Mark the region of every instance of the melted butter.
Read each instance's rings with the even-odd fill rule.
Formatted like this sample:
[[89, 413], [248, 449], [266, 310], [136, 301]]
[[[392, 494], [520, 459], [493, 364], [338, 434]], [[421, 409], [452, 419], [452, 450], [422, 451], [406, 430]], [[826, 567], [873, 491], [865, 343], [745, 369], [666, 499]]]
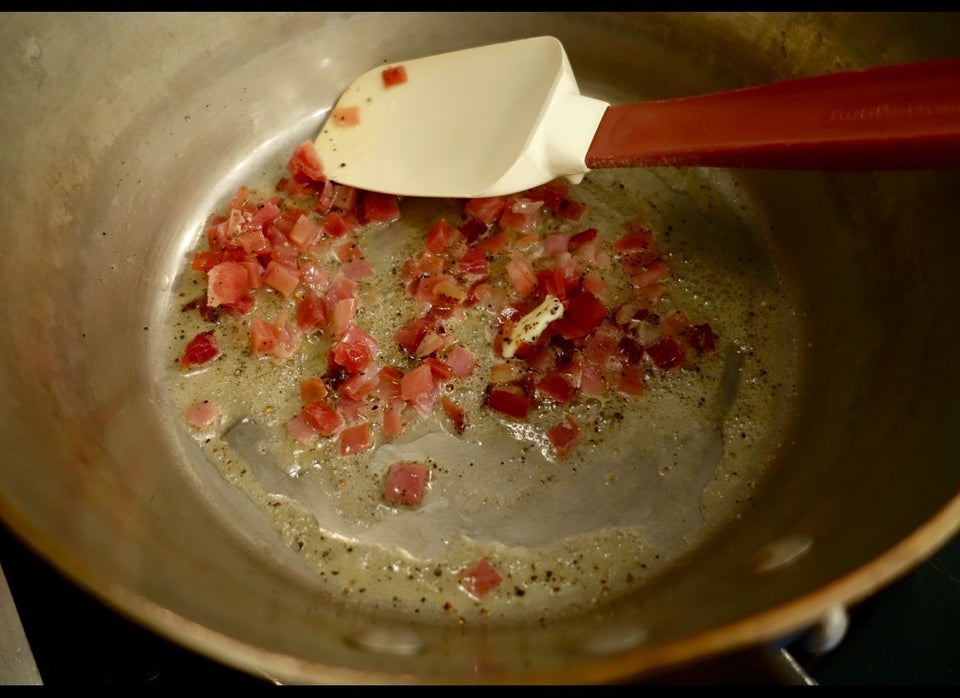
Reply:
[[[694, 171], [660, 172], [593, 173], [570, 192], [589, 207], [579, 223], [546, 220], [540, 234], [597, 228], [607, 249], [629, 220], [645, 219], [657, 233], [657, 248], [669, 257], [671, 276], [663, 308], [684, 307], [695, 321], [712, 323], [720, 349], [699, 359], [696, 369], [650, 374], [641, 399], [616, 396], [581, 401], [571, 409], [584, 431], [584, 440], [567, 459], [556, 460], [543, 432], [559, 420], [556, 406], [541, 403], [524, 424], [501, 418], [482, 406], [491, 366], [504, 360], [492, 351], [494, 308], [475, 308], [444, 328], [478, 357], [475, 373], [445, 393], [467, 412], [467, 429], [457, 435], [439, 412], [411, 424], [397, 440], [388, 440], [375, 428], [376, 448], [357, 455], [341, 457], [336, 438], [303, 446], [291, 440], [284, 425], [300, 411], [299, 381], [324, 374], [331, 338], [323, 332], [306, 336], [290, 359], [253, 358], [249, 351], [249, 318], [223, 317], [214, 330], [223, 354], [210, 365], [184, 376], [174, 365], [189, 337], [211, 327], [194, 312], [180, 312], [181, 305], [204, 292], [204, 278], [186, 266], [174, 283], [169, 316], [171, 370], [167, 386], [172, 408], [181, 413], [196, 400], [213, 400], [225, 415], [219, 426], [192, 434], [222, 476], [246, 493], [277, 531], [278, 542], [297, 551], [316, 575], [319, 594], [383, 612], [449, 619], [454, 622], [548, 620], [638, 589], [644, 581], [699, 545], [747, 504], [785, 429], [795, 370], [795, 319], [762, 239], [723, 188]], [[439, 215], [457, 216], [449, 201], [408, 199], [400, 222], [363, 230], [357, 237], [376, 273], [361, 285], [357, 321], [380, 342], [382, 364], [406, 361], [390, 338], [396, 327], [422, 310], [405, 292], [399, 269], [407, 258], [421, 249], [423, 232]], [[385, 506], [380, 497], [384, 472], [397, 460], [417, 460], [431, 465], [430, 487], [420, 509]], [[502, 574], [504, 582], [478, 602], [458, 587], [460, 571], [486, 556]], [[614, 264], [603, 272], [608, 286], [602, 298], [611, 309], [628, 297], [629, 286]], [[266, 289], [258, 295], [258, 315], [271, 321], [293, 303]], [[257, 437], [239, 448], [229, 432], [243, 418], [258, 424]], [[505, 290], [504, 257], [491, 262], [491, 279]], [[725, 389], [733, 355], [738, 358], [735, 395]], [[320, 261], [334, 270], [330, 255]]]

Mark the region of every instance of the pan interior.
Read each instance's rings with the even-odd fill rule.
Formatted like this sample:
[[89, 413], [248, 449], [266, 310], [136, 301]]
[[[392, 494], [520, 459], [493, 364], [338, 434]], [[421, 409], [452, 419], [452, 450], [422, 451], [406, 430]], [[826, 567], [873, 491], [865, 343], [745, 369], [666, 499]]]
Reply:
[[[216, 183], [209, 200], [219, 202], [212, 210], [198, 209], [182, 232], [183, 254], [172, 260], [165, 319], [169, 341], [158, 345], [155, 361], [172, 422], [194, 402], [210, 399], [224, 412], [215, 427], [187, 431], [206, 458], [194, 467], [212, 467], [244, 493], [277, 532], [275, 544], [295, 550], [320, 592], [382, 612], [442, 618], [544, 619], [587, 609], [600, 598], [621, 596], [695, 548], [745, 506], [784, 436], [796, 381], [798, 320], [775, 261], [765, 214], [733, 173], [707, 170], [615, 170], [591, 172], [570, 194], [588, 206], [583, 220], [550, 229], [569, 233], [596, 227], [607, 246], [623, 234], [629, 221], [641, 221], [653, 229], [672, 270], [667, 293], [658, 303], [664, 315], [680, 306], [696, 321], [710, 322], [718, 347], [690, 367], [668, 373], [649, 372], [644, 396], [586, 400], [575, 412], [588, 437], [571, 456], [558, 460], [542, 433], [550, 422], [534, 414], [527, 422], [495, 417], [483, 404], [484, 387], [497, 358], [491, 348], [491, 314], [471, 312], [455, 328], [457, 339], [477, 354], [478, 368], [453, 397], [467, 410], [469, 427], [457, 435], [438, 411], [413, 423], [396, 440], [379, 437], [375, 450], [342, 457], [335, 437], [304, 447], [292, 439], [285, 426], [300, 411], [299, 381], [326, 372], [330, 331], [312, 336], [286, 362], [250, 356], [250, 319], [221, 317], [216, 329], [222, 355], [209, 366], [184, 374], [175, 363], [187, 339], [212, 326], [182, 306], [205, 292], [204, 274], [188, 268], [194, 249], [203, 249], [208, 215], [224, 212], [238, 178], [269, 197], [295, 145], [312, 138], [318, 125], [316, 116], [281, 133], [266, 133], [270, 147], [256, 148], [239, 172], [198, 172], [205, 180]], [[440, 216], [457, 221], [457, 210], [450, 200], [404, 198], [399, 222], [369, 226], [356, 236], [374, 270], [373, 280], [363, 284], [357, 321], [379, 341], [383, 360], [403, 360], [391, 334], [416, 311], [395, 271], [422, 246], [424, 231]], [[430, 464], [431, 486], [423, 505], [415, 510], [387, 505], [379, 498], [386, 469], [403, 460]], [[486, 556], [511, 582], [479, 603], [458, 589], [460, 572]], [[292, 302], [269, 290], [259, 295], [267, 319], [293, 310]], [[616, 281], [616, 267], [605, 270], [611, 285]]]

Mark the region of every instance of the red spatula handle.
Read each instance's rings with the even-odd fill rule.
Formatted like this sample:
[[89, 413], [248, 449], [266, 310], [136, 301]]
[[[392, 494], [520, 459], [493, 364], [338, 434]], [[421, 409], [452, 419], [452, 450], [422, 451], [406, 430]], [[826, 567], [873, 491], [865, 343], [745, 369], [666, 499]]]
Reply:
[[589, 169], [617, 167], [656, 166], [704, 166], [781, 169], [848, 170], [960, 167], [960, 59], [919, 62], [825, 75], [693, 97], [611, 106], [606, 110], [585, 158]]

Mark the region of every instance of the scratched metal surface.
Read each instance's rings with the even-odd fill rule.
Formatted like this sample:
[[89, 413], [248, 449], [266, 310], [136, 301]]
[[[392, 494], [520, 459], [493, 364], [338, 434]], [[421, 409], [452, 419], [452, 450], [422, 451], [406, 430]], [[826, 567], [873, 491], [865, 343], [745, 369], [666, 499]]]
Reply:
[[20, 620], [17, 604], [12, 595], [1, 565], [0, 566], [0, 685], [40, 685], [42, 681], [29, 643]]

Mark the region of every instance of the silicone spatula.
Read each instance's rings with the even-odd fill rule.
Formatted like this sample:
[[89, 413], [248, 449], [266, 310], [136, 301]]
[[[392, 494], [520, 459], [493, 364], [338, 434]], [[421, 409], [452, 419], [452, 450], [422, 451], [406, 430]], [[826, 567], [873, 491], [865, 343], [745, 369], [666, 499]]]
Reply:
[[541, 36], [418, 58], [371, 69], [345, 89], [314, 142], [328, 179], [363, 189], [403, 195], [434, 197], [480, 197], [516, 193], [563, 176], [575, 184], [590, 170], [601, 168], [654, 167], [705, 167], [822, 170], [870, 170], [960, 167], [960, 59], [933, 60], [834, 73], [689, 97], [615, 105], [581, 94], [563, 45], [555, 37]]

